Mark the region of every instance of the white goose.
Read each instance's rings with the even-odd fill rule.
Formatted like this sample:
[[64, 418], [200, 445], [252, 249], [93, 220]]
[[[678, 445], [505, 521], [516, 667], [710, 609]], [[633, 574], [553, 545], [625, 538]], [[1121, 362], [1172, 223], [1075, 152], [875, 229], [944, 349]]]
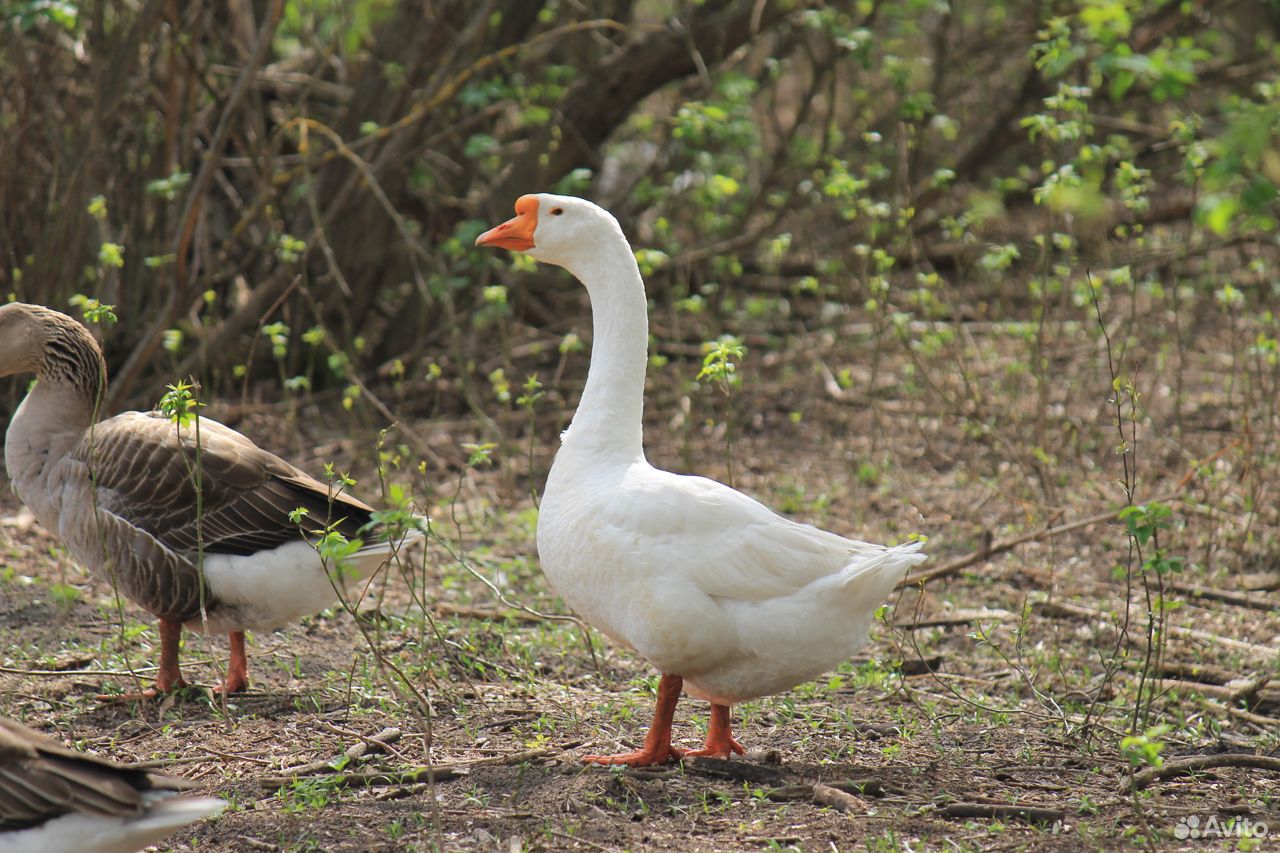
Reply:
[[219, 798], [178, 796], [179, 792], [194, 787], [194, 783], [119, 764], [67, 749], [44, 735], [0, 717], [0, 853], [131, 853], [156, 843], [186, 825], [220, 813], [227, 804]]
[[[0, 307], [0, 376], [34, 372], [39, 380], [14, 414], [5, 437], [5, 464], [19, 496], [45, 528], [59, 537], [77, 560], [116, 586], [120, 593], [159, 618], [161, 656], [155, 689], [163, 693], [186, 686], [178, 663], [181, 628], [230, 634], [229, 672], [218, 691], [237, 692], [248, 688], [244, 630], [273, 629], [330, 606], [338, 598], [333, 585], [355, 575], [367, 577], [387, 561], [397, 548], [422, 536], [417, 530], [394, 542], [381, 535], [352, 555], [334, 581], [290, 514], [299, 506], [308, 512], [302, 522], [312, 537], [331, 527], [351, 539], [361, 535], [374, 512], [368, 505], [319, 481], [223, 425], [201, 417], [196, 424], [181, 428], [159, 413], [126, 412], [98, 422], [98, 408], [106, 386], [105, 361], [93, 336], [70, 316], [36, 305], [14, 302]], [[194, 487], [198, 459], [201, 489]], [[203, 574], [196, 566], [203, 553]]]
[[[646, 294], [634, 255], [616, 219], [595, 204], [577, 198], [540, 193], [519, 198], [515, 218], [482, 234], [475, 244], [524, 251], [537, 260], [565, 267], [588, 288], [593, 310], [593, 351], [585, 389], [549, 475], [542, 499], [537, 531], [538, 554], [546, 576], [568, 604], [607, 636], [635, 650], [662, 673], [654, 718], [642, 749], [631, 753], [585, 757], [590, 763], [640, 765], [661, 763], [682, 755], [728, 756], [744, 750], [731, 734], [729, 705], [783, 691], [839, 665], [866, 642], [874, 611], [912, 565], [924, 559], [917, 541], [893, 548], [852, 540], [783, 518], [748, 496], [707, 478], [678, 475], [652, 467], [643, 455], [641, 422], [648, 339]], [[682, 687], [713, 704], [705, 749], [687, 753], [671, 745], [671, 722]]]

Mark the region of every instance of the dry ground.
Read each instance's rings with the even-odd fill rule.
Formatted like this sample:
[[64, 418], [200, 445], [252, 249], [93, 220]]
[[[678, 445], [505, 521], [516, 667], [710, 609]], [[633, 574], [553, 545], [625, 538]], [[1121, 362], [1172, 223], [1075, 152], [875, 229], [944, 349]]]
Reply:
[[[654, 463], [725, 479], [798, 518], [875, 541], [928, 534], [932, 569], [976, 551], [995, 550], [962, 570], [901, 594], [866, 651], [827, 680], [735, 709], [736, 731], [752, 753], [747, 759], [632, 771], [581, 766], [578, 755], [637, 744], [648, 721], [655, 678], [643, 662], [566, 622], [519, 612], [565, 613], [537, 570], [529, 481], [538, 482], [574, 391], [543, 400], [530, 479], [523, 438], [499, 446], [497, 469], [427, 471], [437, 541], [361, 602], [364, 630], [341, 608], [251, 641], [253, 691], [221, 705], [202, 694], [159, 704], [96, 701], [93, 694], [131, 688], [130, 666], [145, 682], [158, 637], [147, 617], [76, 566], [3, 488], [0, 504], [0, 710], [89, 750], [193, 778], [233, 803], [224, 816], [173, 838], [174, 850], [958, 850], [1275, 849], [1273, 839], [1177, 838], [1183, 831], [1243, 819], [1280, 837], [1280, 773], [1232, 766], [1160, 781], [1133, 793], [1123, 740], [1144, 660], [1144, 593], [1136, 581], [1128, 644], [1120, 643], [1130, 541], [1117, 521], [1101, 520], [1000, 550], [1001, 543], [1112, 510], [1124, 502], [1105, 351], [1095, 329], [1067, 324], [1033, 344], [1017, 328], [978, 324], [913, 355], [860, 334], [799, 336], [781, 345], [753, 344], [732, 401], [670, 381], [651, 393], [647, 437]], [[1264, 683], [1278, 672], [1274, 403], [1234, 367], [1226, 332], [1198, 335], [1185, 349], [1153, 351], [1124, 372], [1137, 377], [1137, 501], [1166, 496], [1179, 522], [1163, 543], [1189, 565], [1175, 580], [1226, 593], [1227, 602], [1172, 589], [1171, 624], [1154, 718], [1169, 728], [1149, 735], [1164, 757], [1232, 754], [1280, 756], [1280, 693]], [[308, 468], [330, 459], [356, 472], [363, 495], [373, 493], [372, 433], [318, 409], [223, 405], [210, 411]], [[477, 420], [415, 420], [406, 409], [406, 423], [448, 463], [462, 459], [461, 443], [490, 437]], [[218, 680], [225, 641], [187, 637], [187, 674], [206, 686]], [[686, 698], [677, 714], [677, 742], [698, 743], [707, 708]], [[333, 772], [290, 769], [335, 757], [387, 729], [397, 730]], [[394, 688], [376, 657], [403, 671], [427, 703]], [[444, 765], [435, 782], [402, 771]], [[1029, 346], [1044, 355], [1043, 370], [1027, 367]], [[519, 436], [520, 412], [501, 422]], [[662, 370], [693, 372], [678, 358]]]

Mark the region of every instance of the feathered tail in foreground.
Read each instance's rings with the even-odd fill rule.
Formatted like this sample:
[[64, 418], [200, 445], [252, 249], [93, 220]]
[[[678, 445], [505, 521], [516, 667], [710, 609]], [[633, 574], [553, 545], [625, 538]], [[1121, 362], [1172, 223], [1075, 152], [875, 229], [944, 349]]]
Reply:
[[178, 796], [179, 792], [195, 786], [189, 781], [152, 773], [70, 750], [41, 734], [5, 718], [0, 718], [0, 853], [131, 853], [156, 843], [192, 822], [221, 813], [227, 804], [219, 798]]

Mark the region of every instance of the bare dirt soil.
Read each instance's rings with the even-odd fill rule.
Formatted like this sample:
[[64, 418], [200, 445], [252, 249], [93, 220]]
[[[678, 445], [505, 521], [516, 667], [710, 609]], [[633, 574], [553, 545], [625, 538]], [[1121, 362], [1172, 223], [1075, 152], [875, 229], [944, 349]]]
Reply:
[[[1280, 756], [1280, 691], [1273, 687], [1280, 636], [1274, 485], [1259, 460], [1273, 452], [1274, 399], [1231, 381], [1231, 342], [1207, 332], [1184, 347], [1152, 355], [1130, 373], [1143, 397], [1122, 413], [1137, 437], [1119, 454], [1111, 378], [1097, 331], [1067, 326], [1035, 344], [1045, 361], [1028, 369], [1026, 335], [1011, 327], [974, 324], [930, 354], [877, 345], [858, 329], [751, 348], [732, 397], [660, 378], [697, 370], [676, 357], [653, 382], [646, 435], [654, 464], [724, 479], [797, 518], [874, 541], [901, 540], [914, 531], [930, 536], [928, 570], [968, 557], [969, 565], [898, 594], [868, 649], [828, 679], [734, 709], [735, 730], [750, 756], [635, 771], [582, 766], [580, 755], [637, 745], [648, 722], [657, 674], [570, 620], [536, 567], [533, 497], [577, 391], [557, 388], [541, 403], [530, 466], [519, 410], [505, 419], [493, 466], [466, 469], [462, 443], [493, 439], [479, 419], [404, 421], [446, 464], [418, 477], [407, 460], [387, 478], [416, 485], [438, 535], [426, 550], [376, 582], [359, 605], [360, 622], [340, 607], [250, 642], [252, 691], [221, 703], [202, 691], [157, 704], [95, 699], [148, 681], [158, 639], [149, 617], [82, 572], [0, 487], [0, 711], [94, 752], [191, 778], [232, 803], [225, 815], [172, 838], [172, 850], [642, 850], [1273, 850], [1280, 835], [1280, 773], [1256, 767], [1220, 766], [1131, 788], [1131, 757], [1150, 773], [1190, 756]], [[315, 471], [327, 460], [355, 473], [360, 494], [377, 494], [372, 432], [338, 411], [224, 403], [209, 412]], [[1159, 546], [1187, 564], [1166, 578], [1169, 626], [1162, 658], [1147, 656], [1148, 599], [1125, 526], [1106, 514], [1123, 505], [1123, 457], [1138, 467], [1136, 503], [1161, 498], [1174, 512]], [[186, 637], [187, 677], [212, 686], [225, 666], [225, 638]], [[677, 743], [700, 743], [707, 707], [685, 698], [677, 714]], [[1142, 739], [1125, 742], [1144, 672], [1156, 693]]]

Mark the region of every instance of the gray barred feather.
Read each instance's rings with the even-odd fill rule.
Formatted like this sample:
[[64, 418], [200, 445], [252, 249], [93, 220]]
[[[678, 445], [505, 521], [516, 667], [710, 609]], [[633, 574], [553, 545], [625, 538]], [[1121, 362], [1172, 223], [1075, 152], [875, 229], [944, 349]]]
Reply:
[[0, 717], [0, 832], [34, 826], [54, 817], [73, 812], [132, 817], [143, 809], [143, 793], [155, 791], [179, 792], [194, 787], [193, 783], [121, 765], [68, 749], [49, 738], [6, 718]]

